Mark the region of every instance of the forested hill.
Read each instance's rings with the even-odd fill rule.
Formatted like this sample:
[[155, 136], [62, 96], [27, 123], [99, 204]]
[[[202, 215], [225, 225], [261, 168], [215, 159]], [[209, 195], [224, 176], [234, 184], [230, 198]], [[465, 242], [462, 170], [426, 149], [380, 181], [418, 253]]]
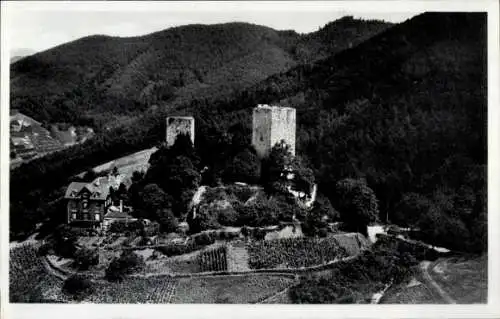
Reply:
[[59, 46], [23, 59], [11, 65], [11, 106], [41, 122], [75, 122], [83, 119], [81, 113], [93, 119], [100, 118], [106, 120], [107, 112], [120, 113], [141, 112], [153, 105], [167, 105], [184, 103], [192, 98], [219, 97], [254, 84], [273, 74], [285, 71], [299, 63], [310, 62], [357, 44], [385, 29], [392, 24], [378, 21], [366, 21], [345, 17], [326, 26], [317, 32], [301, 36], [293, 31], [277, 31], [270, 28], [246, 23], [232, 23], [213, 25], [192, 25], [177, 27], [139, 37], [122, 38], [97, 35], [84, 38]]
[[[382, 221], [387, 218], [404, 225], [424, 224], [438, 244], [453, 247], [457, 245], [481, 247], [486, 237], [487, 89], [486, 14], [481, 13], [425, 13], [392, 28], [355, 47], [313, 64], [302, 65], [269, 78], [230, 101], [223, 101], [209, 110], [231, 110], [239, 116], [239, 122], [250, 124], [251, 108], [258, 103], [276, 103], [297, 108], [298, 129], [297, 152], [310, 161], [323, 190], [333, 189], [336, 181], [346, 177], [361, 177], [366, 179], [379, 197]], [[197, 124], [210, 117], [210, 121], [222, 123], [228, 116], [225, 112], [218, 120], [213, 118], [216, 114], [200, 116]], [[331, 199], [335, 202], [335, 194], [330, 194]], [[204, 142], [205, 147], [215, 147]]]
[[[297, 153], [309, 161], [320, 185], [319, 189], [335, 203], [334, 183], [346, 177], [364, 177], [379, 199], [380, 217], [402, 225], [416, 225], [425, 231], [426, 239], [438, 245], [463, 250], [485, 250], [487, 237], [486, 134], [487, 116], [486, 13], [425, 13], [393, 27], [351, 48], [319, 61], [299, 65], [279, 74], [274, 75], [243, 91], [228, 95], [215, 101], [208, 101], [202, 96], [179, 107], [179, 111], [196, 116], [196, 147], [203, 163], [216, 175], [222, 173], [238, 145], [248, 144], [251, 136], [251, 110], [258, 103], [278, 103], [298, 108]], [[58, 196], [52, 190], [63, 187], [70, 176], [84, 170], [85, 165], [95, 165], [149, 146], [164, 139], [164, 113], [151, 113], [133, 126], [101, 136], [84, 145], [26, 164], [11, 174], [11, 231], [17, 232], [30, 228], [41, 216], [32, 216], [48, 196]], [[288, 33], [288, 37], [293, 39], [295, 35]]]

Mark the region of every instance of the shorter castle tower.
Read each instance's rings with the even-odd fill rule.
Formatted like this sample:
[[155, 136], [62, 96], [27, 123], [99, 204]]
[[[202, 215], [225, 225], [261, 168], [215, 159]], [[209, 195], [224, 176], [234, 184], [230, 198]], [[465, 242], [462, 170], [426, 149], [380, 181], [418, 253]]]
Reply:
[[291, 153], [295, 156], [296, 121], [296, 111], [294, 108], [274, 106], [264, 105], [258, 105], [253, 111], [253, 124], [252, 143], [259, 157], [263, 158], [268, 156], [273, 146], [283, 140], [290, 146]]
[[166, 122], [166, 139], [167, 147], [171, 146], [175, 143], [176, 139], [179, 134], [185, 134], [189, 136], [194, 146], [195, 135], [194, 124], [195, 121], [193, 117], [189, 116], [173, 116], [171, 117], [167, 117]]

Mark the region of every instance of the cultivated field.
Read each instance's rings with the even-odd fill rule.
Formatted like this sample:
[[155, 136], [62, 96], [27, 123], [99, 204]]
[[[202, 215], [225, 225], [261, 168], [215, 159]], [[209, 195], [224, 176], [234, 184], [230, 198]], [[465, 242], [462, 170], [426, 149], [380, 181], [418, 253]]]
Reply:
[[37, 253], [38, 245], [30, 244], [23, 244], [10, 249], [9, 264], [9, 276], [10, 302], [40, 302], [40, 300], [49, 301], [60, 301], [66, 299], [61, 292], [62, 281], [48, 272], [42, 260]]
[[264, 241], [258, 241], [250, 243], [247, 247], [249, 259], [248, 264], [252, 269], [271, 268], [295, 268], [319, 265], [338, 259], [358, 254], [367, 245], [366, 240], [362, 236], [355, 234], [341, 234], [318, 239], [314, 238], [299, 237], [295, 238], [287, 238]]
[[294, 279], [287, 277], [275, 275], [263, 275], [256, 274], [252, 275], [224, 276], [219, 276], [195, 278], [183, 278], [178, 281], [175, 294], [171, 300], [172, 303], [234, 303], [238, 304], [245, 303], [256, 303], [264, 300], [282, 291], [295, 283]]
[[176, 281], [170, 277], [166, 276], [161, 276], [157, 277], [130, 277], [119, 283], [112, 283], [102, 280], [95, 282], [95, 292], [84, 300], [84, 302], [101, 303], [168, 303], [170, 300], [175, 290]]

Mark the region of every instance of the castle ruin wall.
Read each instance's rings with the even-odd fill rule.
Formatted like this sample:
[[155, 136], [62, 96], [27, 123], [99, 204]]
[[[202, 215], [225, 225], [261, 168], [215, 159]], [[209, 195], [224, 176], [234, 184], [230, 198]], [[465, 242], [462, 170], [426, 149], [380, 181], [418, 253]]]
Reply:
[[179, 134], [184, 134], [189, 136], [194, 146], [195, 135], [194, 124], [194, 117], [185, 117], [175, 116], [173, 117], [167, 117], [166, 122], [166, 138], [167, 148], [173, 145], [176, 139]]

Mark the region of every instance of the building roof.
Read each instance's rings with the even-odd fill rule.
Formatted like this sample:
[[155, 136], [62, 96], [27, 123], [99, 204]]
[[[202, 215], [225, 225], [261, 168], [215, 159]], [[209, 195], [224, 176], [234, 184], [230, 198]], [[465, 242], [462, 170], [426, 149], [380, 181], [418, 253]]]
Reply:
[[68, 187], [65, 194], [66, 199], [78, 198], [84, 189], [91, 193], [90, 199], [99, 200], [106, 200], [109, 194], [109, 189], [110, 185], [107, 182], [107, 180], [102, 180], [102, 176], [90, 183], [72, 182]]
[[79, 182], [73, 182], [67, 187], [64, 198], [72, 198], [77, 197], [73, 194], [78, 193], [79, 193], [84, 186], [88, 184], [87, 183]]
[[183, 119], [194, 120], [194, 117], [192, 116], [171, 116], [167, 117], [167, 121], [169, 119]]
[[41, 123], [37, 121], [32, 118], [21, 113], [16, 110], [16, 112], [14, 113], [12, 112], [10, 116], [10, 122], [17, 121], [18, 123], [22, 123], [24, 125], [41, 125]]
[[285, 107], [273, 105], [263, 104], [258, 104], [256, 108], [255, 108], [256, 110], [260, 109], [267, 110], [286, 109], [295, 110], [295, 108], [289, 107]]
[[108, 213], [105, 214], [104, 218], [123, 219], [132, 218], [132, 216], [124, 212], [120, 212], [118, 208], [113, 209], [112, 210], [113, 206], [109, 209]]

